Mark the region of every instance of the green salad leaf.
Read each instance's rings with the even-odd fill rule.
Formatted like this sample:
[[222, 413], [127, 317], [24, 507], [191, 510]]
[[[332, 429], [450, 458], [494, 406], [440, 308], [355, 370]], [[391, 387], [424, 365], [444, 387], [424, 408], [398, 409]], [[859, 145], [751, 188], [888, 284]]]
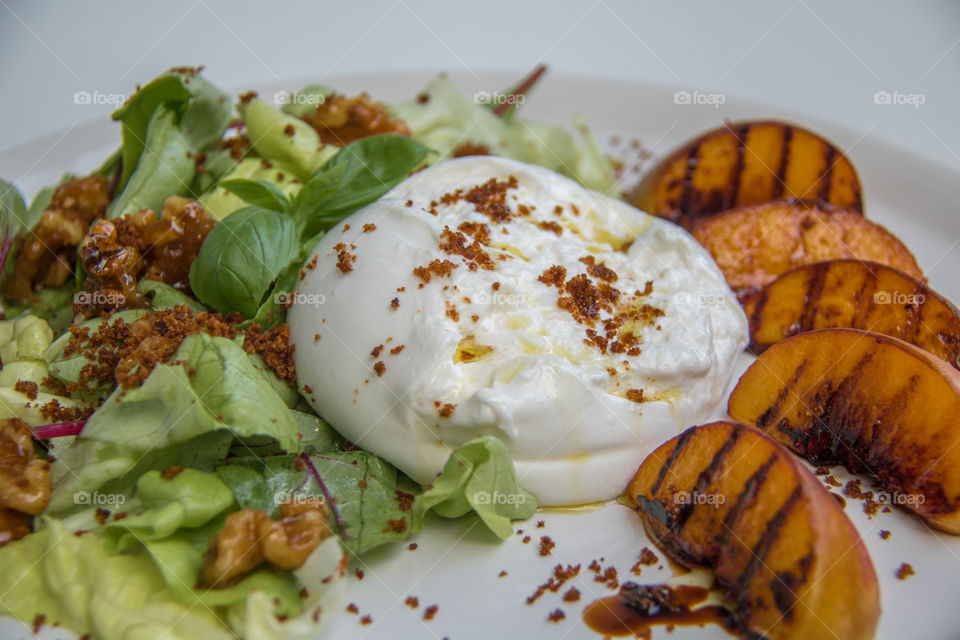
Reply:
[[253, 205], [230, 213], [208, 234], [190, 271], [191, 286], [199, 300], [224, 313], [236, 311], [264, 326], [271, 326], [283, 320], [283, 304], [272, 292], [289, 293], [295, 286], [299, 266], [324, 232], [342, 219], [377, 199], [423, 164], [429, 153], [426, 147], [406, 137], [394, 135], [380, 135], [360, 139], [343, 148], [325, 164], [290, 198], [287, 191], [265, 180], [238, 178], [228, 179], [217, 186]]
[[299, 118], [284, 112], [258, 98], [254, 98], [247, 103], [240, 106], [252, 147], [257, 154], [275, 164], [281, 165], [302, 180], [306, 179], [328, 158], [338, 151], [333, 145], [324, 145], [315, 130], [308, 124]]
[[276, 607], [267, 591], [259, 590], [251, 593], [244, 604], [233, 605], [228, 611], [228, 619], [231, 625], [241, 636], [250, 640], [316, 640], [339, 607], [345, 590], [346, 582], [344, 578], [345, 556], [336, 538], [330, 537], [324, 541], [309, 556], [303, 566], [293, 572], [295, 578], [305, 591], [306, 595], [300, 602], [302, 611], [299, 615], [281, 620], [274, 614]]
[[295, 174], [279, 165], [275, 165], [258, 157], [247, 157], [232, 164], [219, 181], [204, 190], [199, 202], [215, 219], [221, 220], [235, 211], [255, 202], [247, 202], [235, 193], [223, 186], [229, 182], [234, 182], [239, 180], [264, 181], [277, 188], [289, 199], [301, 188], [303, 183]]
[[136, 496], [144, 509], [140, 512], [106, 524], [106, 535], [111, 539], [116, 551], [122, 551], [140, 543], [168, 538], [182, 528], [197, 528], [207, 524], [234, 504], [233, 493], [215, 475], [190, 468], [184, 468], [172, 478], [166, 478], [160, 471], [151, 470], [139, 477], [136, 483]]
[[145, 553], [112, 554], [103, 535], [93, 532], [78, 536], [65, 529], [60, 521], [46, 516], [38, 531], [14, 543], [0, 547], [0, 564], [5, 568], [0, 574], [0, 611], [28, 624], [42, 613], [47, 624], [55, 623], [78, 634], [89, 633], [107, 640], [154, 640], [161, 637], [170, 640], [231, 640], [235, 637], [215, 610], [184, 600], [171, 590], [151, 558]]
[[[124, 494], [130, 491], [139, 476], [148, 470], [179, 464], [202, 469], [225, 458], [232, 439], [261, 435], [271, 437], [286, 451], [296, 453], [300, 451], [297, 423], [291, 415], [285, 403], [239, 345], [231, 340], [202, 333], [188, 336], [171, 360], [175, 365], [158, 364], [139, 388], [116, 389], [90, 418], [81, 434], [72, 445], [57, 449], [57, 459], [51, 467], [51, 476], [55, 486], [48, 510], [54, 514], [77, 509], [79, 496], [99, 491]], [[186, 443], [204, 437], [204, 447]]]
[[168, 309], [183, 305], [187, 306], [196, 312], [208, 311], [207, 307], [192, 297], [159, 280], [144, 278], [139, 281], [138, 288], [150, 301], [152, 310]]
[[27, 208], [23, 198], [16, 186], [0, 178], [0, 228], [3, 232], [3, 240], [9, 236], [11, 241], [20, 230], [26, 228], [27, 214]]
[[74, 288], [69, 283], [59, 288], [45, 288], [31, 294], [29, 298], [23, 301], [14, 302], [3, 300], [3, 311], [8, 318], [13, 318], [25, 314], [33, 315], [46, 320], [52, 329], [58, 333], [65, 331], [69, 326], [73, 318], [73, 306]]
[[291, 94], [281, 107], [282, 112], [301, 118], [312, 113], [330, 96], [335, 93], [334, 88], [324, 85], [314, 84], [310, 84]]
[[295, 221], [289, 216], [259, 207], [248, 207], [232, 214], [215, 226], [207, 236], [196, 259], [191, 266], [190, 277], [191, 287], [201, 301], [224, 313], [238, 311], [248, 318], [254, 315], [277, 278], [299, 254], [300, 249]]
[[241, 507], [262, 510], [276, 517], [278, 505], [286, 499], [310, 497], [327, 501], [332, 530], [339, 535], [344, 546], [354, 553], [360, 554], [388, 542], [405, 539], [422, 529], [422, 512], [417, 502], [418, 486], [388, 463], [375, 455], [361, 450], [347, 451], [334, 450], [293, 456], [276, 455], [263, 458], [248, 456], [233, 458], [217, 469], [217, 474], [230, 488]]
[[470, 441], [456, 448], [451, 454], [441, 474], [422, 496], [424, 510], [432, 510], [443, 517], [459, 518], [474, 510], [488, 528], [503, 540], [513, 534], [511, 521], [526, 519], [536, 511], [537, 501], [533, 495], [520, 487], [512, 461], [504, 444], [497, 437], [485, 436]]
[[412, 100], [393, 105], [396, 115], [405, 121], [414, 138], [438, 152], [433, 161], [440, 161], [452, 158], [457, 147], [465, 142], [484, 146], [495, 154], [542, 166], [573, 178], [586, 187], [614, 195], [618, 193], [612, 162], [600, 152], [588, 129], [581, 121], [575, 121], [575, 128], [581, 139], [581, 145], [566, 128], [524, 120], [509, 112], [505, 117], [499, 117], [483, 102], [465, 94], [446, 76], [436, 76], [427, 86], [421, 94], [429, 96], [428, 101]]
[[229, 122], [232, 108], [227, 97], [198, 73], [173, 70], [156, 78], [128, 99], [112, 116], [123, 124], [122, 151], [122, 169], [118, 185], [118, 194], [111, 204], [108, 213], [111, 218], [144, 209], [161, 210], [164, 202], [170, 196], [188, 194], [197, 172], [194, 157], [221, 138]]
[[287, 213], [290, 207], [290, 201], [285, 193], [272, 183], [265, 180], [255, 180], [235, 179], [222, 181], [219, 186], [226, 189], [250, 204], [265, 209], [281, 213]]
[[359, 139], [343, 148], [314, 174], [294, 200], [294, 214], [309, 221], [328, 220], [333, 224], [379, 198], [425, 162], [430, 152], [426, 146], [408, 137], [396, 135], [378, 135]]
[[[68, 332], [63, 332], [49, 345], [43, 357], [48, 363], [48, 369], [51, 375], [65, 383], [72, 384], [79, 384], [81, 377], [81, 373], [84, 367], [95, 361], [82, 353], [65, 356], [64, 352], [70, 341], [72, 334]], [[86, 321], [77, 325], [78, 329], [94, 332], [104, 323], [112, 326], [120, 321], [130, 323], [143, 315], [146, 311], [138, 309], [118, 311], [105, 320], [97, 318]], [[93, 397], [99, 397], [106, 393], [107, 389], [88, 387], [82, 390], [88, 393]]]
[[144, 149], [137, 162], [137, 169], [130, 177], [123, 191], [114, 199], [109, 208], [109, 217], [116, 217], [146, 209], [161, 210], [164, 202], [169, 196], [186, 194], [195, 172], [195, 166], [189, 141], [180, 129], [177, 112], [162, 107], [155, 111], [149, 122]]
[[156, 78], [144, 86], [111, 115], [113, 119], [122, 123], [122, 164], [123, 168], [118, 188], [122, 189], [130, 178], [145, 147], [149, 122], [159, 108], [168, 104], [175, 105], [184, 102], [191, 96], [180, 74], [166, 73]]

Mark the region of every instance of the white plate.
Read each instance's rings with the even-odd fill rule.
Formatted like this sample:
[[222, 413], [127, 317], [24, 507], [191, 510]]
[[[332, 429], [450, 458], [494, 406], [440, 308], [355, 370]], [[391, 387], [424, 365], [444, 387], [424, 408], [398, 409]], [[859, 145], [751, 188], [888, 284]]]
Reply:
[[[579, 619], [583, 606], [592, 599], [615, 593], [594, 580], [587, 567], [593, 559], [617, 567], [621, 579], [655, 584], [672, 575], [669, 566], [644, 568], [641, 578], [628, 572], [648, 540], [635, 513], [613, 502], [597, 509], [573, 511], [546, 510], [515, 526], [533, 538], [527, 545], [518, 534], [500, 545], [472, 518], [450, 521], [430, 517], [412, 552], [405, 543], [375, 550], [353, 564], [363, 571], [363, 580], [351, 577], [347, 600], [372, 617], [372, 625], [360, 624], [360, 616], [342, 612], [329, 631], [331, 638], [541, 638], [598, 639]], [[960, 301], [960, 218], [954, 213], [960, 198], [960, 171], [925, 159], [909, 151], [870, 138], [866, 132], [843, 130], [819, 119], [728, 96], [722, 107], [674, 104], [674, 87], [632, 84], [572, 76], [546, 76], [524, 105], [524, 115], [564, 125], [574, 113], [584, 115], [602, 143], [617, 135], [623, 140], [639, 139], [659, 156], [690, 137], [728, 119], [785, 118], [827, 136], [848, 154], [860, 173], [868, 218], [887, 226], [911, 248], [933, 286], [952, 300]], [[960, 630], [960, 608], [955, 604], [960, 585], [960, 538], [934, 532], [918, 520], [897, 512], [866, 518], [858, 501], [848, 500], [847, 513], [862, 534], [880, 579], [883, 611], [878, 638], [894, 640], [906, 637], [953, 640]], [[65, 171], [88, 172], [116, 146], [120, 132], [115, 124], [101, 119], [0, 154], [0, 176], [15, 180], [27, 195], [55, 180]], [[428, 73], [390, 73], [323, 79], [346, 93], [364, 90], [383, 100], [407, 100], [428, 82]], [[530, 607], [524, 601], [547, 579], [557, 563], [581, 565], [580, 577], [568, 583], [582, 592], [580, 603], [563, 603], [560, 593], [548, 592]], [[481, 75], [450, 74], [466, 92], [507, 88], [517, 79], [515, 73], [485, 73]], [[654, 629], [654, 638], [729, 638], [718, 627], [677, 627], [669, 636], [663, 628]], [[265, 96], [307, 84], [306, 79], [257, 88]], [[24, 628], [4, 620], [0, 625], [2, 637], [27, 637]], [[557, 544], [550, 557], [540, 557], [537, 542], [546, 534]], [[893, 574], [902, 562], [911, 564], [917, 574], [901, 582]], [[547, 622], [547, 614], [560, 607], [567, 617], [558, 623]], [[424, 608], [435, 603], [439, 608], [432, 621], [422, 621]], [[64, 638], [64, 632], [47, 628], [41, 637]], [[416, 611], [403, 603], [410, 594], [420, 600]], [[738, 373], [753, 359], [743, 355]], [[888, 540], [879, 538], [881, 528], [892, 532]]]

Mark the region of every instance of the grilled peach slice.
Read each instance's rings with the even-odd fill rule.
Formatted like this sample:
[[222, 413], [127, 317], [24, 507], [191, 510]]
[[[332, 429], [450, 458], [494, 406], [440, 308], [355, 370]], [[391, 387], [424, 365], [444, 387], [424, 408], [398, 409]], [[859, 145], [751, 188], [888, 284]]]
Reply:
[[960, 535], [960, 373], [938, 357], [897, 338], [853, 329], [825, 329], [796, 335], [772, 346], [745, 372], [730, 397], [727, 411], [734, 419], [758, 427], [818, 466], [841, 464], [853, 472], [871, 476], [891, 497], [891, 503], [906, 508], [943, 531]]
[[925, 284], [891, 267], [871, 262], [846, 259], [840, 259], [796, 267], [780, 275], [743, 304], [750, 323], [751, 349], [756, 353], [760, 353], [774, 343], [798, 333], [827, 328], [858, 328], [899, 338], [922, 348], [945, 360], [956, 368], [960, 368], [960, 310]]
[[880, 613], [877, 577], [863, 542], [838, 502], [786, 448], [751, 426], [729, 422], [718, 422], [690, 428], [655, 450], [643, 463], [627, 489], [648, 532], [669, 555], [682, 564], [704, 566], [713, 570], [718, 584], [728, 590], [733, 604], [733, 621], [745, 635], [779, 639], [865, 639], [873, 637]]
[[848, 207], [862, 213], [861, 187], [854, 167], [837, 147], [809, 131], [783, 122], [767, 121], [753, 121], [737, 124], [728, 124], [700, 136], [663, 160], [646, 176], [630, 199], [639, 208], [687, 226], [699, 218], [712, 215], [733, 207], [786, 198], [813, 200], [837, 207]]
[[909, 250], [894, 236], [882, 227], [870, 222], [854, 211], [847, 209], [828, 209], [808, 203], [781, 201], [736, 208], [710, 218], [702, 218], [693, 225], [692, 234], [712, 255], [741, 300], [789, 269], [800, 265], [840, 258], [854, 258], [889, 265], [925, 282], [923, 274]]

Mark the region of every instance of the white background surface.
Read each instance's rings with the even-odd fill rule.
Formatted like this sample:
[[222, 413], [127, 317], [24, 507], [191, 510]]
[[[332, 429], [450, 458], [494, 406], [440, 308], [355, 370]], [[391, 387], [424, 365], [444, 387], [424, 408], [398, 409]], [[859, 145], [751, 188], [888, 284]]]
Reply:
[[[712, 1], [674, 3], [603, 0], [580, 2], [497, 0], [470, 3], [411, 0], [255, 3], [206, 0], [70, 2], [64, 1], [0, 0], [0, 89], [3, 95], [3, 116], [0, 120], [0, 150], [111, 112], [112, 105], [74, 105], [74, 92], [125, 94], [169, 66], [206, 64], [208, 77], [229, 90], [289, 78], [322, 79], [328, 75], [396, 69], [472, 71], [502, 69], [524, 71], [545, 60], [554, 71], [675, 84], [706, 92], [723, 92], [805, 112], [856, 131], [890, 140], [953, 166], [960, 166], [960, 2], [949, 0], [923, 2], [798, 0], [717, 3]], [[922, 106], [874, 104], [877, 90], [923, 95]]]

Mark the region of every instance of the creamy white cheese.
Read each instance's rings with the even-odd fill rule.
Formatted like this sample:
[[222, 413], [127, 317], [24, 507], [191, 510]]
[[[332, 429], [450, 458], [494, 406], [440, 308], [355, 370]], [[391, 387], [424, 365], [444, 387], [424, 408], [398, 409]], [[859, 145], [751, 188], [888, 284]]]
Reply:
[[[612, 499], [621, 493], [647, 453], [681, 430], [704, 419], [720, 400], [737, 354], [747, 345], [746, 317], [708, 253], [684, 230], [542, 168], [485, 155], [449, 161], [416, 174], [333, 229], [317, 245], [306, 266], [288, 316], [299, 383], [314, 408], [349, 440], [383, 457], [421, 483], [429, 483], [442, 469], [452, 448], [486, 433], [502, 439], [512, 455], [521, 484], [547, 506]], [[558, 267], [566, 270], [558, 285], [549, 284]], [[476, 251], [452, 249], [458, 239]]]

